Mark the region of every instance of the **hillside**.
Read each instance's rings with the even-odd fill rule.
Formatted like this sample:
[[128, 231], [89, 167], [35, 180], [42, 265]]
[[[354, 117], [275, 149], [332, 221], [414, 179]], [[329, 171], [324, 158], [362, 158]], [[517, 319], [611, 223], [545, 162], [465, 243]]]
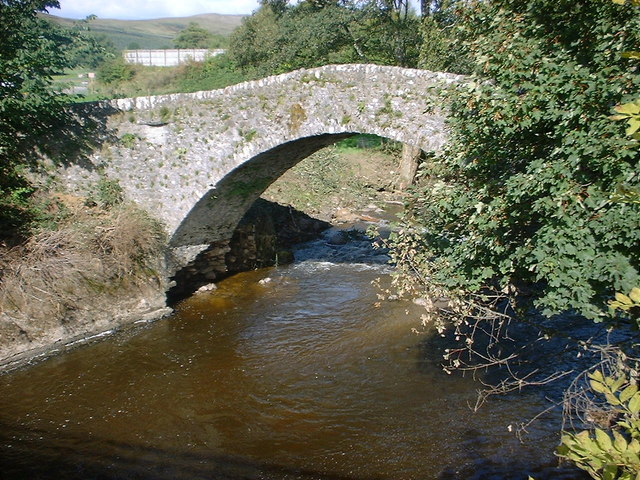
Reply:
[[[106, 35], [118, 49], [125, 49], [132, 43], [137, 43], [142, 49], [165, 48], [172, 48], [172, 42], [178, 32], [187, 27], [190, 22], [195, 22], [212, 33], [227, 36], [241, 23], [243, 15], [201, 14], [187, 17], [164, 18], [145, 20], [133, 20], [99, 19], [91, 21], [90, 27], [93, 32]], [[68, 27], [72, 25], [75, 20], [46, 14], [45, 17], [61, 25]]]

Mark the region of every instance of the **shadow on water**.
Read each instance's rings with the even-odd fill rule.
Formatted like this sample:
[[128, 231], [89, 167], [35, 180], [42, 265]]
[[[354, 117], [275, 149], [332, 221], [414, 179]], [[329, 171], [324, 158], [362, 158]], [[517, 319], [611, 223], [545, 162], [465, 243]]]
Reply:
[[525, 480], [529, 477], [539, 480], [586, 480], [592, 478], [584, 472], [569, 466], [558, 466], [553, 464], [543, 465], [539, 465], [533, 468], [528, 464], [524, 463], [514, 462], [505, 465], [488, 459], [483, 458], [473, 457], [472, 465], [459, 470], [453, 469], [446, 469], [438, 478], [438, 480]]
[[[567, 314], [547, 319], [532, 311], [527, 322], [512, 321], [507, 328], [505, 338], [499, 345], [489, 346], [486, 338], [477, 338], [477, 348], [484, 353], [488, 351], [501, 358], [514, 357], [507, 365], [496, 365], [462, 373], [458, 371], [448, 375], [443, 370], [439, 383], [464, 374], [482, 380], [478, 390], [508, 384], [518, 379], [524, 379], [524, 384], [505, 393], [492, 396], [480, 409], [499, 409], [501, 402], [518, 402], [523, 392], [538, 397], [540, 418], [536, 419], [521, 432], [523, 447], [530, 441], [535, 442], [540, 429], [555, 429], [558, 433], [562, 427], [561, 419], [563, 395], [571, 382], [579, 373], [597, 362], [597, 353], [577, 348], [579, 342], [589, 341], [596, 345], [614, 341], [624, 341], [625, 334], [621, 333], [618, 338], [612, 339], [609, 332], [603, 327], [577, 315]], [[505, 464], [483, 455], [482, 445], [485, 440], [481, 432], [469, 430], [464, 433], [463, 443], [459, 448], [466, 453], [467, 461], [461, 462], [461, 468], [448, 468], [441, 473], [438, 480], [515, 480], [526, 479], [530, 476], [537, 480], [585, 480], [591, 477], [574, 466], [553, 461], [548, 463], [518, 461]], [[424, 375], [433, 375], [433, 366], [445, 363], [443, 356], [446, 349], [454, 349], [462, 346], [452, 332], [442, 335], [426, 335], [418, 346], [417, 369]], [[466, 354], [465, 360], [471, 364], [478, 364], [483, 362]], [[558, 372], [567, 374], [547, 383], [546, 379]], [[557, 445], [549, 444], [546, 449], [550, 451]], [[527, 422], [533, 418], [520, 418], [522, 423]]]
[[[597, 352], [582, 349], [581, 344], [586, 343], [594, 345], [623, 342], [631, 332], [618, 331], [614, 335], [601, 324], [597, 324], [578, 315], [569, 313], [549, 318], [544, 317], [532, 310], [523, 321], [514, 315], [514, 319], [505, 325], [500, 343], [489, 344], [487, 335], [478, 335], [474, 337], [474, 349], [487, 357], [500, 358], [504, 359], [513, 356], [508, 365], [493, 365], [488, 368], [478, 369], [477, 373], [487, 384], [494, 385], [503, 383], [515, 378], [526, 379], [539, 394], [555, 401], [560, 401], [563, 393], [575, 375], [597, 362]], [[450, 331], [443, 335], [428, 335], [420, 344], [421, 370], [435, 362], [442, 363], [446, 348], [463, 350], [465, 336], [460, 336], [456, 341], [456, 334]], [[460, 357], [463, 362], [471, 365], [484, 363], [478, 356], [471, 356], [466, 352]], [[540, 382], [558, 372], [567, 372], [564, 376], [553, 382], [540, 386]], [[488, 322], [480, 325], [479, 331], [491, 331], [491, 327]]]
[[[58, 480], [62, 478], [69, 480], [194, 480], [198, 479], [225, 480], [364, 480], [364, 477], [336, 474], [267, 463], [230, 455], [210, 454], [201, 451], [193, 452], [121, 443], [93, 437], [83, 438], [76, 436], [55, 434], [55, 439], [46, 432], [3, 426], [0, 440], [12, 448], [4, 448], [0, 454], [0, 469], [7, 478], [21, 479]], [[449, 467], [438, 476], [438, 480], [526, 480], [530, 474], [537, 480], [585, 480], [589, 477], [575, 468], [550, 464], [532, 466], [526, 462], [512, 461], [505, 463], [482, 457], [482, 444], [486, 441], [480, 432], [470, 430], [464, 433], [466, 439], [460, 447], [468, 452], [469, 461], [460, 463], [460, 468]], [[29, 456], [31, 460], [28, 464], [12, 461], [15, 457]], [[365, 480], [376, 480], [375, 476]]]
[[[49, 480], [126, 480], [194, 480], [198, 479], [221, 480], [358, 480], [362, 477], [319, 472], [256, 461], [236, 456], [184, 451], [129, 444], [93, 437], [84, 438], [56, 433], [55, 438], [48, 432], [24, 429], [1, 425], [0, 442], [12, 447], [0, 449], [0, 469], [7, 478]], [[12, 459], [25, 456], [32, 460], [27, 464]], [[374, 476], [366, 480], [376, 480]]]

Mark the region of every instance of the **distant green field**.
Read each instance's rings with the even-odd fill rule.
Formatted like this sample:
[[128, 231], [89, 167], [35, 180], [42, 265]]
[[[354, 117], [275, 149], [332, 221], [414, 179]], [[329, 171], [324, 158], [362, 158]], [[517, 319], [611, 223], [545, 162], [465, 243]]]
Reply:
[[82, 101], [92, 101], [107, 98], [95, 90], [95, 85], [94, 80], [87, 78], [88, 70], [85, 68], [77, 68], [64, 72], [64, 73], [53, 77], [55, 87], [69, 94], [79, 95], [76, 97], [71, 97], [71, 102]]
[[[174, 39], [180, 31], [186, 28], [190, 22], [195, 22], [212, 33], [227, 36], [240, 24], [243, 16], [239, 15], [204, 14], [187, 17], [165, 18], [146, 20], [127, 20], [97, 19], [90, 22], [90, 27], [93, 32], [106, 35], [118, 49], [122, 50], [127, 48], [130, 44], [135, 43], [142, 49], [172, 48]], [[69, 28], [75, 20], [49, 15], [44, 17]]]

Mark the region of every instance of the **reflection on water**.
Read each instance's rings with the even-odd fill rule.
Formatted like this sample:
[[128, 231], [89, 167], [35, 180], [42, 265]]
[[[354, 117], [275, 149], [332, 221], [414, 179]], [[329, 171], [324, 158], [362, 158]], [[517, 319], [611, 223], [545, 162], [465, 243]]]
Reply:
[[437, 355], [424, 356], [424, 338], [410, 333], [415, 320], [405, 303], [387, 303], [376, 309], [373, 279], [387, 272], [384, 266], [310, 260], [290, 266], [241, 274], [221, 282], [217, 291], [196, 296], [182, 303], [174, 316], [130, 333], [78, 349], [25, 370], [0, 377], [0, 465], [3, 479], [43, 478], [52, 479], [205, 479], [411, 479], [526, 478], [526, 472], [535, 472], [538, 479], [551, 475], [543, 468], [554, 461], [550, 451], [557, 442], [557, 423], [552, 417], [536, 425], [523, 446], [506, 428], [546, 407], [543, 399], [535, 394], [496, 399], [477, 414], [470, 412], [477, 386], [471, 379], [445, 375], [437, 365]]

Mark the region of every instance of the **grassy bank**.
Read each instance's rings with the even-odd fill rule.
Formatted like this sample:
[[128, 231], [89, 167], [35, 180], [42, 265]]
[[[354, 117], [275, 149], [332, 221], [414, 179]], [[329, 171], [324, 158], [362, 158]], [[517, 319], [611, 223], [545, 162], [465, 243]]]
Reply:
[[264, 192], [263, 197], [268, 200], [291, 206], [310, 215], [329, 220], [340, 210], [357, 211], [370, 204], [380, 204], [396, 196], [394, 182], [396, 178], [401, 147], [395, 142], [388, 142], [378, 137], [365, 135], [358, 135], [315, 153], [303, 160], [284, 174]]
[[100, 205], [91, 199], [61, 194], [39, 195], [40, 208], [47, 204], [48, 216], [41, 216], [40, 221], [22, 243], [9, 247], [5, 241], [0, 248], [0, 359], [95, 329], [93, 324], [103, 320], [106, 328], [118, 316], [117, 305], [128, 299], [138, 302], [155, 289], [163, 295], [161, 254], [164, 243], [164, 234], [160, 226], [137, 207], [122, 203], [111, 206]]
[[[86, 92], [80, 94], [75, 101], [90, 101], [98, 99], [119, 98], [212, 90], [243, 82], [248, 78], [235, 68], [224, 55], [209, 58], [202, 62], [189, 62], [179, 66], [171, 67], [151, 67], [139, 65], [127, 64], [120, 57], [110, 60], [99, 67], [96, 72], [96, 79], [89, 84]], [[78, 86], [87, 79], [78, 78], [78, 73], [87, 73], [79, 70], [73, 70], [57, 77], [56, 82], [63, 87]]]

